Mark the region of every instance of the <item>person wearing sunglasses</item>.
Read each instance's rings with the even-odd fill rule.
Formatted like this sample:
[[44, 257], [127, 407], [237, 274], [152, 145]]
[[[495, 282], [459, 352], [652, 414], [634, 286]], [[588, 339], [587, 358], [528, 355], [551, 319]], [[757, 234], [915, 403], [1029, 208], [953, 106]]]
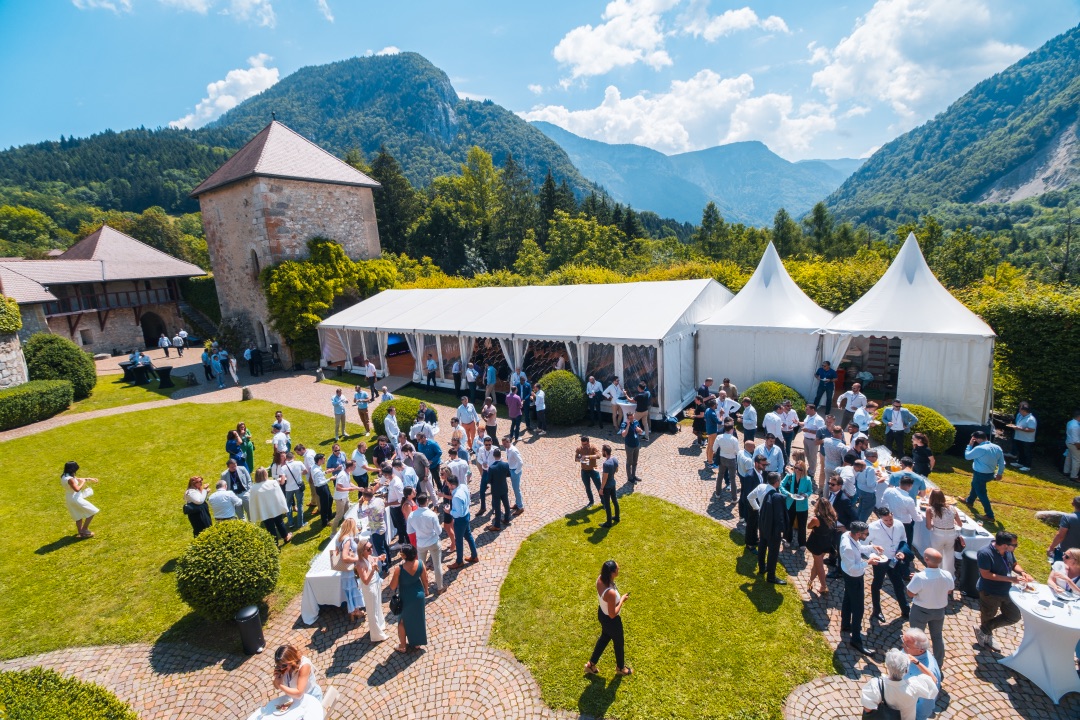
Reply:
[[1018, 545], [1016, 534], [1005, 531], [997, 531], [994, 542], [977, 551], [977, 560], [980, 576], [977, 582], [979, 594], [980, 624], [974, 627], [976, 639], [982, 647], [995, 651], [999, 650], [992, 637], [993, 630], [1020, 622], [1021, 612], [1010, 598], [1011, 585], [1023, 585], [1034, 581], [1016, 561], [1014, 553]]
[[296, 647], [290, 644], [278, 647], [275, 653], [275, 668], [273, 678], [273, 685], [275, 689], [281, 692], [294, 700], [301, 700], [305, 694], [311, 695], [321, 703], [323, 697], [323, 693], [316, 679], [316, 671], [310, 659], [306, 656], [302, 655]]
[[885, 427], [885, 444], [895, 458], [903, 457], [906, 453], [904, 448], [906, 435], [919, 421], [915, 415], [902, 406], [901, 400], [897, 398], [893, 400], [892, 407], [884, 409], [882, 416], [882, 422]]

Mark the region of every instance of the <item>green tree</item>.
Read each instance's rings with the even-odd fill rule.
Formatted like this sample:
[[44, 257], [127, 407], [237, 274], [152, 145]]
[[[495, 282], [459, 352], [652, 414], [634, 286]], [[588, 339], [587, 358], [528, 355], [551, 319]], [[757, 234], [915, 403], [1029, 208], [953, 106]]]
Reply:
[[960, 288], [982, 280], [992, 270], [1002, 257], [989, 236], [977, 236], [968, 229], [951, 231], [930, 258], [929, 265], [943, 285], [950, 288]]
[[408, 233], [423, 211], [423, 195], [415, 190], [403, 173], [399, 163], [387, 150], [385, 146], [381, 146], [372, 163], [370, 176], [382, 185], [373, 191], [377, 219], [381, 244], [383, 248], [393, 252], [404, 252], [408, 243]]
[[910, 233], [914, 233], [925, 258], [930, 259], [944, 241], [944, 228], [933, 215], [924, 215], [917, 224], [913, 222], [900, 225], [896, 228], [895, 235], [901, 244]]
[[521, 244], [517, 257], [513, 265], [513, 269], [517, 274], [530, 278], [539, 278], [544, 272], [548, 264], [548, 257], [535, 240], [535, 232], [530, 229], [527, 233], [525, 238]]
[[[47, 250], [59, 247], [62, 234], [60, 227], [50, 218], [40, 211], [19, 205], [18, 206], [0, 205], [0, 241], [5, 241], [14, 246], [23, 246], [28, 249]], [[11, 248], [18, 253], [18, 248]]]
[[802, 234], [799, 226], [785, 209], [781, 208], [774, 217], [774, 222], [772, 234], [772, 240], [780, 257], [793, 256], [800, 251], [802, 243]]
[[561, 210], [556, 210], [554, 220], [550, 223], [548, 247], [548, 270], [556, 270], [567, 264], [585, 266], [597, 265], [617, 269], [622, 263], [625, 237], [617, 227], [609, 225], [601, 225], [595, 221], [581, 216], [573, 217]]
[[821, 201], [814, 205], [811, 211], [803, 220], [804, 233], [807, 237], [810, 250], [814, 253], [828, 257], [838, 257], [832, 251], [834, 227], [834, 221], [824, 201]]
[[505, 268], [510, 266], [519, 255], [519, 251], [527, 234], [532, 232], [535, 239], [535, 227], [538, 220], [538, 205], [532, 182], [524, 168], [514, 160], [512, 153], [508, 153], [500, 174], [499, 193], [499, 211], [495, 218], [495, 257], [491, 258], [489, 265], [496, 268]]
[[715, 258], [719, 256], [727, 238], [727, 226], [715, 203], [711, 201], [704, 208], [701, 224], [693, 236], [693, 242], [705, 257]]

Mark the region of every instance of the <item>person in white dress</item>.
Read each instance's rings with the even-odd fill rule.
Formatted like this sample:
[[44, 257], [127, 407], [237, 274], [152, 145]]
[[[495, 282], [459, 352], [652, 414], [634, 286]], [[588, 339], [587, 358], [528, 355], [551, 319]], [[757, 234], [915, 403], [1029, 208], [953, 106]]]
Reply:
[[65, 465], [61, 480], [66, 492], [66, 506], [77, 527], [77, 538], [89, 538], [95, 535], [89, 531], [90, 522], [100, 510], [85, 499], [92, 494], [92, 488], [88, 488], [88, 483], [98, 483], [96, 478], [78, 478], [74, 476], [80, 467], [76, 461], [69, 461]]
[[944, 493], [939, 488], [931, 491], [925, 515], [925, 524], [927, 529], [931, 531], [931, 546], [943, 555], [942, 569], [955, 576], [955, 563], [954, 546], [958, 528], [962, 527], [962, 522], [955, 507], [947, 505]]
[[369, 541], [364, 541], [359, 550], [359, 558], [356, 564], [356, 573], [359, 578], [361, 590], [366, 608], [369, 630], [369, 635], [371, 642], [382, 642], [388, 638], [382, 605], [382, 578], [379, 571], [379, 560], [385, 560], [385, 555], [377, 556], [373, 554], [373, 544]]

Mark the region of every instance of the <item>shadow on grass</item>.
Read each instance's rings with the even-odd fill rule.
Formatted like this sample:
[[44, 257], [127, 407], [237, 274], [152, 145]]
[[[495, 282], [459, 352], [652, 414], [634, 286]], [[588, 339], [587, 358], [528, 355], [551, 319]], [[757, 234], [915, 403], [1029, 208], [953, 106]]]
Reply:
[[160, 572], [164, 574], [175, 572], [177, 564], [177, 558], [172, 558], [164, 563], [161, 567]]
[[613, 704], [618, 690], [623, 679], [622, 675], [615, 675], [610, 682], [606, 682], [604, 678], [597, 675], [587, 675], [588, 684], [579, 699], [578, 708], [580, 713], [584, 716], [596, 718], [606, 717], [608, 708]]
[[224, 670], [231, 671], [240, 668], [250, 657], [243, 654], [238, 629], [234, 623], [212, 623], [192, 612], [184, 616], [164, 632], [153, 644], [150, 654], [150, 665], [156, 674], [182, 674], [196, 671], [220, 664]]
[[68, 535], [40, 547], [34, 551], [36, 555], [45, 555], [56, 551], [77, 543], [83, 539], [75, 535]]

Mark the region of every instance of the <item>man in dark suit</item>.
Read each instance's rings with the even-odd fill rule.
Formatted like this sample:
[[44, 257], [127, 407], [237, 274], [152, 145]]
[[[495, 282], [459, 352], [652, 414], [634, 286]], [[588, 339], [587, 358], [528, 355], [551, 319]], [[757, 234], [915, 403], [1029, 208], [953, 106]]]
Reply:
[[502, 459], [501, 449], [495, 448], [492, 452], [493, 459], [488, 468], [488, 483], [491, 491], [493, 506], [493, 515], [492, 524], [485, 529], [498, 532], [505, 528], [509, 523], [510, 519], [509, 488], [508, 483], [511, 476], [510, 468], [507, 462]]
[[760, 485], [765, 483], [764, 472], [767, 459], [761, 456], [753, 458], [753, 468], [744, 487], [750, 487], [747, 492], [745, 537], [746, 547], [756, 553], [759, 540], [758, 526], [759, 522], [759, 512], [750, 501], [750, 494]]
[[770, 487], [761, 499], [758, 526], [759, 537], [758, 548], [758, 574], [765, 574], [768, 582], [781, 585], [787, 584], [785, 580], [776, 577], [775, 571], [779, 553], [782, 533], [784, 529], [790, 526], [785, 499], [778, 489], [781, 479], [779, 473], [769, 472], [765, 474], [765, 481]]
[[[833, 551], [826, 563], [835, 566], [839, 548], [840, 539], [849, 528], [851, 523], [857, 520], [855, 508], [851, 500], [843, 491], [843, 481], [839, 473], [835, 473], [828, 478], [827, 491], [829, 501], [832, 505], [837, 515], [837, 524], [834, 529], [833, 546]], [[841, 578], [842, 574], [838, 566], [826, 576], [830, 578]]]
[[235, 458], [228, 458], [227, 469], [219, 477], [228, 484], [228, 489], [238, 496], [242, 501], [242, 507], [237, 509], [236, 515], [240, 519], [250, 518], [250, 509], [249, 498], [252, 482], [251, 477], [246, 467], [237, 463]]

